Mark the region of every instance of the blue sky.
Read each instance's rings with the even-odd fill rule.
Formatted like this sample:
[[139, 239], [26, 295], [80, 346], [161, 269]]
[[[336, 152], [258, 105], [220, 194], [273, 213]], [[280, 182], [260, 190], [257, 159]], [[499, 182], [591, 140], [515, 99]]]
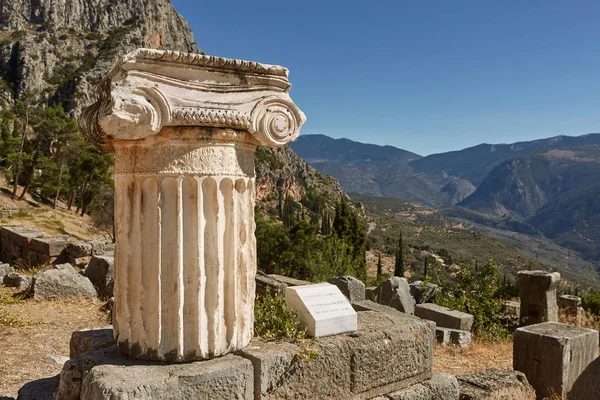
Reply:
[[392, 145], [424, 155], [460, 149], [482, 143], [505, 143], [543, 138], [561, 134], [576, 135], [600, 131], [600, 2], [595, 1], [431, 0], [311, 1], [213, 1], [171, 0], [175, 7], [189, 22], [199, 47], [208, 54], [282, 65], [290, 68], [291, 96], [308, 117], [301, 134], [318, 133], [365, 142]]

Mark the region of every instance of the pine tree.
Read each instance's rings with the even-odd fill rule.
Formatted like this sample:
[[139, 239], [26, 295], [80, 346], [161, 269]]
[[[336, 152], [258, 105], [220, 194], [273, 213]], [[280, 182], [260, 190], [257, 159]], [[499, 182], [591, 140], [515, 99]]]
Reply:
[[403, 247], [403, 242], [402, 233], [399, 234], [398, 244], [396, 250], [395, 264], [394, 271], [394, 275], [399, 277], [403, 277], [405, 272], [404, 268]]
[[380, 278], [382, 275], [383, 274], [382, 269], [381, 252], [379, 252], [378, 262], [377, 267], [377, 278]]
[[288, 195], [286, 195], [283, 207], [282, 218], [282, 222], [286, 228], [290, 228], [294, 226], [296, 222], [295, 209], [295, 201]]
[[366, 259], [365, 255], [366, 247], [366, 236], [360, 225], [357, 214], [349, 207], [344, 197], [342, 197], [340, 202], [337, 203], [335, 207], [336, 214], [333, 223], [333, 232], [348, 245], [348, 253], [354, 260], [354, 275], [359, 279], [366, 280]]

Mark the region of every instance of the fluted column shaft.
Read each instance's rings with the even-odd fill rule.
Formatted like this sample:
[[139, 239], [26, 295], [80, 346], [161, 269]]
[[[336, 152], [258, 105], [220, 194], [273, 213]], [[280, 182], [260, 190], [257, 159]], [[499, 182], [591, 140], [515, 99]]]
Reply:
[[257, 142], [248, 132], [212, 128], [164, 128], [159, 135], [136, 141], [115, 141], [115, 223], [116, 231], [114, 332], [120, 351], [135, 358], [173, 362], [210, 358], [243, 348], [251, 340], [253, 333], [253, 307], [255, 291], [256, 247], [254, 232], [254, 152]]

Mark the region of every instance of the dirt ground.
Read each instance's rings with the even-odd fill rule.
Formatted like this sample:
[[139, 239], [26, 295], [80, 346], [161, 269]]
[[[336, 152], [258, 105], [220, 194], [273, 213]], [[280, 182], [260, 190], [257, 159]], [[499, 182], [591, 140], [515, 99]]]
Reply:
[[[56, 375], [61, 371], [62, 367], [48, 355], [69, 357], [69, 341], [72, 332], [76, 330], [102, 327], [107, 325], [107, 315], [99, 310], [103, 302], [93, 302], [89, 300], [40, 302], [31, 299], [11, 304], [0, 304], [0, 317], [8, 315], [15, 318], [16, 322], [31, 321], [32, 325], [17, 327], [4, 326], [0, 322], [0, 347], [2, 356], [0, 358], [0, 398], [4, 396], [16, 398], [18, 389], [26, 383], [31, 381]], [[11, 289], [0, 285], [0, 299], [12, 296], [15, 292]]]
[[[27, 382], [56, 375], [61, 371], [61, 365], [48, 356], [69, 357], [69, 342], [71, 334], [74, 330], [105, 327], [108, 322], [106, 314], [100, 311], [103, 302], [93, 302], [89, 300], [40, 302], [31, 299], [19, 301], [13, 304], [3, 304], [2, 299], [11, 298], [15, 291], [0, 285], [0, 317], [8, 315], [16, 318], [17, 322], [30, 321], [31, 325], [16, 327], [3, 326], [0, 318], [0, 348], [2, 352], [0, 359], [0, 398], [4, 396], [17, 398], [17, 390]], [[448, 372], [456, 375], [469, 372], [484, 370], [491, 367], [502, 368], [512, 368], [512, 342], [491, 343], [475, 341], [471, 347], [463, 350], [451, 347], [436, 346], [434, 353], [434, 370]]]

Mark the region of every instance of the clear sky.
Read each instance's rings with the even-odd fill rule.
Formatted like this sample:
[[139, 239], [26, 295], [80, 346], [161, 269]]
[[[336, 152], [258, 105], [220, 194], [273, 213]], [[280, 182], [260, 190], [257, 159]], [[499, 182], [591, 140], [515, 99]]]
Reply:
[[460, 149], [482, 143], [505, 143], [549, 137], [561, 134], [576, 135], [600, 131], [600, 1], [512, 0], [454, 0], [288, 1], [215, 1], [171, 0], [175, 7], [189, 22], [199, 47], [208, 54], [282, 65], [290, 68], [291, 96], [308, 117], [301, 134], [318, 133], [372, 143], [393, 145], [423, 155]]

